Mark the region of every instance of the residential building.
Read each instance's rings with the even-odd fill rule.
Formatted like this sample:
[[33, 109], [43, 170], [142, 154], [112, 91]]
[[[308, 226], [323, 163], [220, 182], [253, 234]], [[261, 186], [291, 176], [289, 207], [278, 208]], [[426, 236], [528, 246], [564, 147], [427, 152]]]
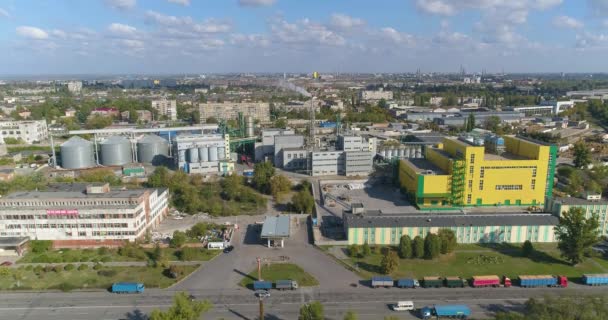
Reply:
[[601, 235], [606, 236], [608, 235], [608, 222], [607, 218], [608, 212], [608, 201], [602, 200], [601, 195], [593, 197], [582, 198], [574, 197], [557, 197], [548, 199], [545, 205], [545, 211], [550, 212], [555, 216], [561, 218], [563, 214], [573, 208], [580, 208], [584, 211], [586, 219], [596, 215], [599, 219], [599, 230]]
[[71, 81], [67, 83], [67, 87], [69, 92], [74, 94], [78, 94], [81, 92], [83, 85], [84, 84], [80, 81]]
[[111, 117], [119, 117], [119, 111], [117, 108], [111, 107], [103, 107], [101, 108], [97, 108], [92, 110], [90, 115], [93, 116], [97, 115]]
[[4, 144], [4, 139], [7, 138], [21, 139], [24, 143], [30, 144], [43, 141], [48, 138], [48, 128], [45, 120], [29, 120], [25, 121], [0, 121], [0, 129], [2, 141]]
[[432, 215], [400, 214], [390, 214], [377, 210], [367, 210], [363, 209], [363, 213], [344, 213], [344, 230], [348, 240], [348, 244], [354, 244], [361, 245], [365, 243], [372, 245], [398, 245], [401, 237], [406, 234], [412, 239], [417, 236], [425, 237], [429, 233], [436, 233], [441, 229], [449, 229], [455, 232], [457, 243], [521, 243], [527, 240], [534, 242], [556, 242], [554, 228], [558, 222], [558, 218], [550, 214], [524, 214], [520, 213], [490, 214], [481, 215], [477, 214], [436, 214]]
[[556, 164], [557, 146], [521, 137], [505, 136], [503, 141], [497, 141], [496, 153], [492, 153], [483, 146], [483, 138], [475, 137], [445, 138], [439, 147], [425, 147], [425, 159], [405, 159], [400, 161], [399, 170], [399, 179], [401, 188], [420, 209], [435, 209], [468, 206], [540, 206], [544, 204], [545, 199], [552, 197], [554, 171]]
[[384, 91], [382, 87], [376, 91], [370, 90], [363, 90], [359, 92], [359, 99], [363, 101], [376, 101], [384, 99], [385, 100], [392, 100], [393, 98], [393, 92], [391, 91]]
[[[151, 111], [147, 110], [135, 110], [138, 122], [151, 122], [153, 118], [152, 113]], [[124, 120], [130, 120], [131, 116], [130, 111], [129, 112], [128, 110], [121, 113], [121, 119]]]
[[240, 112], [245, 116], [251, 116], [253, 119], [261, 121], [270, 121], [270, 110], [269, 103], [241, 102], [225, 102], [223, 103], [211, 102], [209, 103], [200, 103], [199, 106], [201, 123], [206, 123], [206, 120], [210, 118], [214, 118], [218, 120], [224, 120], [237, 119]]
[[177, 120], [177, 100], [172, 100], [162, 99], [160, 100], [155, 100], [151, 101], [151, 106], [156, 110], [158, 110], [159, 116], [165, 116], [169, 120], [173, 121]]
[[11, 237], [28, 237], [33, 240], [52, 240], [57, 247], [119, 245], [125, 240], [132, 241], [143, 238], [147, 230], [153, 229], [161, 223], [168, 211], [168, 201], [169, 193], [167, 189], [111, 189], [108, 184], [89, 184], [74, 183], [70, 184], [51, 184], [46, 191], [26, 191], [12, 192], [0, 199], [0, 238]]

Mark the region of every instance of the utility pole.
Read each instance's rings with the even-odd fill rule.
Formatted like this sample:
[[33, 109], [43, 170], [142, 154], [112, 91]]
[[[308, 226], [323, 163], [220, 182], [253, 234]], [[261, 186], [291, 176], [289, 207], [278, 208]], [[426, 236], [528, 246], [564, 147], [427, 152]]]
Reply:
[[255, 259], [257, 260], [258, 274], [258, 281], [262, 281], [261, 270], [261, 259], [262, 258], [258, 257]]
[[264, 306], [263, 297], [261, 296], [259, 296], [259, 318], [260, 320], [264, 320]]

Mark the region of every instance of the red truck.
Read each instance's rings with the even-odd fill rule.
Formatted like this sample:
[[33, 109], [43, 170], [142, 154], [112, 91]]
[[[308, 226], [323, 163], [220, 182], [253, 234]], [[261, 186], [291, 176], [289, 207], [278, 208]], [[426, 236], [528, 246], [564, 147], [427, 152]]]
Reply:
[[483, 287], [498, 287], [502, 286], [507, 287], [511, 287], [512, 284], [510, 279], [504, 275], [502, 283], [500, 277], [496, 275], [485, 275], [483, 276], [473, 276], [472, 286], [476, 288]]

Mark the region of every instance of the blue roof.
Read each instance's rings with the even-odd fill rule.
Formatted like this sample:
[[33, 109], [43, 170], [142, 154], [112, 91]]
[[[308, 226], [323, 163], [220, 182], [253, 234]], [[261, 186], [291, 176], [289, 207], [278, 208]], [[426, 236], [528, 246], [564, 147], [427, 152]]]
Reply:
[[290, 233], [290, 220], [289, 216], [267, 216], [262, 228], [261, 236], [262, 238], [285, 237], [289, 237]]

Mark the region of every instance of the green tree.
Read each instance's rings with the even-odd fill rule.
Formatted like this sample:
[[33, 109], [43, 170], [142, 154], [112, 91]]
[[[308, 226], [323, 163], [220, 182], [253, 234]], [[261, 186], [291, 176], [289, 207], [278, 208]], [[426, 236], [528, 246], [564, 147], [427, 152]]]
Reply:
[[324, 320], [324, 307], [319, 301], [315, 301], [304, 305], [300, 308], [298, 320]]
[[564, 258], [574, 265], [582, 262], [583, 256], [593, 245], [599, 241], [599, 221], [598, 216], [594, 214], [591, 218], [585, 218], [585, 209], [573, 207], [562, 214], [558, 224], [555, 228], [555, 233], [558, 240], [558, 246]]
[[160, 166], [155, 168], [153, 172], [148, 178], [147, 185], [152, 188], [169, 187], [170, 175], [170, 174], [167, 168], [163, 166]]
[[466, 122], [466, 126], [465, 130], [468, 132], [471, 132], [474, 128], [475, 130], [475, 125], [476, 125], [475, 121], [475, 117], [473, 113], [470, 113]]
[[423, 238], [419, 236], [416, 236], [413, 241], [412, 243], [412, 247], [413, 257], [418, 258], [423, 258], [425, 255], [425, 242]]
[[270, 193], [270, 178], [274, 175], [275, 171], [273, 165], [269, 162], [261, 162], [255, 164], [254, 169], [254, 174], [252, 180], [254, 185], [260, 192], [268, 194]]
[[279, 119], [276, 119], [273, 126], [276, 128], [285, 129], [287, 127], [288, 123], [286, 119], [282, 118], [277, 118]]
[[582, 174], [580, 170], [577, 170], [572, 172], [568, 178], [568, 184], [566, 187], [566, 192], [572, 196], [576, 196], [580, 194], [583, 188], [583, 179]]
[[368, 243], [366, 242], [365, 241], [361, 248], [361, 255], [364, 257], [366, 257], [370, 255], [371, 253], [371, 249]]
[[171, 247], [176, 248], [181, 248], [185, 243], [187, 238], [185, 233], [181, 231], [177, 230], [175, 232], [174, 230], [173, 236], [171, 239], [170, 243]]
[[412, 243], [411, 238], [407, 235], [403, 235], [400, 239], [398, 250], [399, 256], [402, 259], [407, 259], [411, 258], [413, 253], [412, 250]]
[[360, 252], [359, 246], [355, 244], [353, 244], [348, 247], [348, 255], [352, 258], [356, 258], [359, 256]]
[[202, 314], [208, 311], [212, 308], [212, 304], [206, 300], [204, 301], [191, 300], [186, 292], [179, 292], [174, 297], [173, 305], [166, 311], [162, 311], [158, 309], [151, 312], [149, 319], [152, 320], [197, 320], [201, 319]]
[[210, 117], [206, 119], [206, 123], [209, 124], [217, 124], [218, 122], [218, 120], [214, 117]]
[[292, 187], [292, 183], [290, 179], [284, 175], [280, 174], [282, 175], [277, 175], [273, 176], [270, 180], [270, 185], [271, 193], [275, 199], [276, 201], [278, 196], [282, 193], [284, 193], [290, 191]]
[[378, 107], [384, 109], [388, 108], [388, 104], [386, 100], [383, 98], [379, 100], [377, 104]]
[[485, 121], [484, 126], [486, 130], [489, 130], [499, 135], [503, 135], [503, 130], [501, 124], [501, 119], [497, 116], [490, 116], [492, 117], [488, 117]]
[[385, 251], [380, 265], [381, 269], [384, 274], [389, 274], [395, 271], [399, 266], [399, 260], [397, 255], [394, 251], [389, 249]]
[[101, 129], [111, 125], [113, 121], [111, 117], [107, 117], [100, 115], [97, 114], [87, 119], [85, 126], [88, 129]]
[[358, 314], [353, 311], [347, 311], [343, 319], [346, 320], [357, 320], [359, 319]]
[[522, 256], [526, 257], [530, 257], [534, 251], [534, 248], [532, 243], [528, 240], [527, 240], [523, 243], [522, 248]]
[[445, 254], [453, 252], [457, 245], [457, 241], [456, 236], [453, 230], [449, 229], [440, 229], [437, 234], [440, 239], [441, 245], [440, 253]]
[[573, 151], [573, 155], [574, 157], [573, 162], [575, 167], [580, 168], [586, 168], [590, 163], [591, 165], [591, 152], [590, 150], [584, 142], [580, 141], [578, 141], [578, 142], [574, 144]]
[[302, 189], [295, 194], [292, 198], [292, 202], [291, 203], [294, 210], [299, 213], [310, 214], [312, 213], [314, 206], [314, 199], [309, 190], [305, 189]]
[[425, 238], [424, 243], [424, 247], [425, 253], [424, 257], [427, 259], [433, 259], [438, 257], [440, 253], [441, 247], [441, 241], [439, 237], [435, 234], [429, 232]]

